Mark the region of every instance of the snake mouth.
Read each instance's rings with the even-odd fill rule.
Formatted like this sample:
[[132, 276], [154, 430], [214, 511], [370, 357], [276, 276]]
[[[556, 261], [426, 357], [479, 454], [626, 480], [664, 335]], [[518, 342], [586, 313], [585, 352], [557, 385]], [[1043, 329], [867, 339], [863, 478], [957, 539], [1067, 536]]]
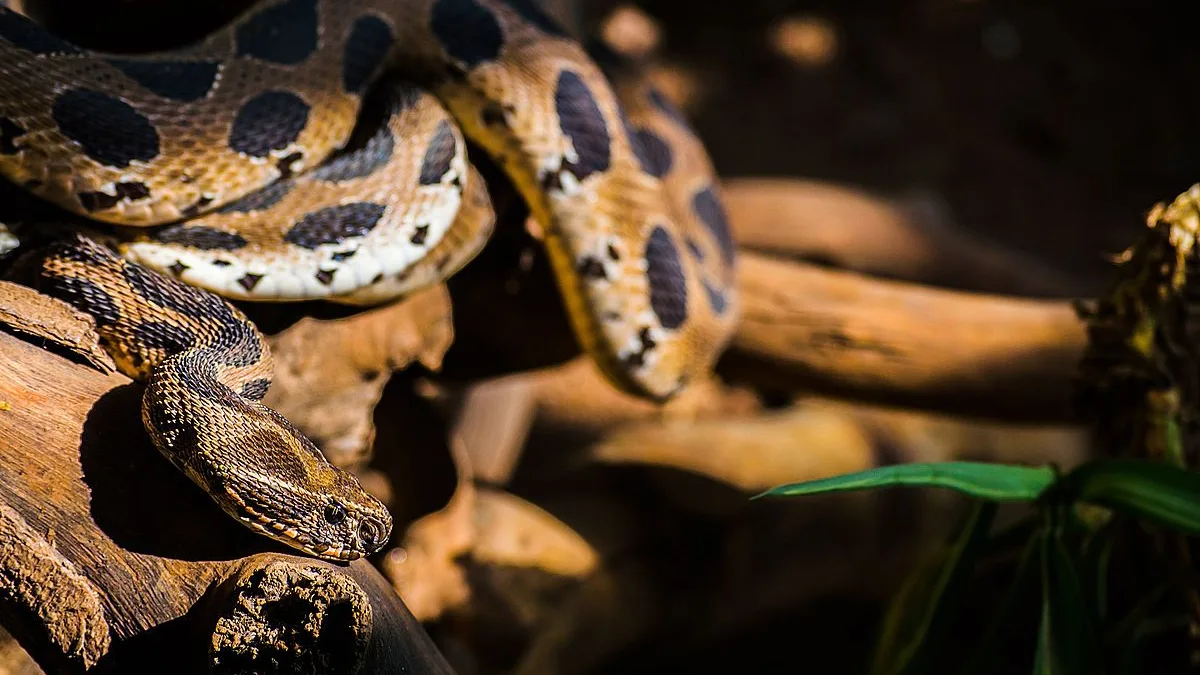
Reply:
[[348, 562], [358, 559], [363, 555], [361, 551], [331, 544], [325, 541], [316, 541], [309, 536], [301, 533], [295, 526], [274, 520], [264, 515], [234, 496], [234, 500], [238, 506], [234, 516], [252, 530], [310, 555], [323, 559]]
[[346, 561], [347, 562], [355, 560], [362, 556], [361, 552], [353, 549], [348, 549], [344, 547], [331, 545], [325, 542], [309, 542], [304, 536], [296, 540], [297, 544], [301, 545], [305, 551], [322, 558], [332, 560]]
[[362, 557], [362, 552], [341, 546], [334, 546], [324, 542], [317, 542], [292, 527], [276, 522], [265, 520], [241, 518], [250, 528], [273, 539], [277, 540], [303, 552], [323, 559], [349, 562]]
[[346, 562], [356, 560], [362, 556], [361, 552], [339, 547], [335, 549], [329, 549], [319, 555], [324, 558], [333, 559]]

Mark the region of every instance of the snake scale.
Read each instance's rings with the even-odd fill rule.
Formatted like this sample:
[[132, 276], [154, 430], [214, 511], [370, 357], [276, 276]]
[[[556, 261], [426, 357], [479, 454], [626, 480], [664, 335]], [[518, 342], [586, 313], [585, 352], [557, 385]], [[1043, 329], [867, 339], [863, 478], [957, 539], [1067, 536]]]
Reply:
[[709, 369], [731, 335], [737, 311], [734, 248], [707, 153], [678, 110], [634, 71], [615, 67], [607, 72], [531, 0], [264, 0], [197, 44], [154, 54], [106, 55], [65, 42], [15, 11], [0, 7], [0, 174], [35, 195], [118, 232], [116, 251], [78, 233], [58, 240], [40, 259], [38, 287], [94, 316], [101, 337], [123, 372], [146, 383], [142, 420], [158, 449], [234, 517], [253, 529], [315, 556], [348, 561], [377, 551], [390, 536], [391, 516], [351, 475], [328, 464], [317, 448], [281, 416], [259, 403], [271, 381], [270, 350], [259, 331], [225, 298], [276, 302], [317, 299], [364, 305], [388, 302], [449, 276], [472, 259], [490, 236], [495, 220], [483, 181], [467, 158], [467, 138], [502, 168], [531, 209], [579, 342], [615, 387], [662, 402]]

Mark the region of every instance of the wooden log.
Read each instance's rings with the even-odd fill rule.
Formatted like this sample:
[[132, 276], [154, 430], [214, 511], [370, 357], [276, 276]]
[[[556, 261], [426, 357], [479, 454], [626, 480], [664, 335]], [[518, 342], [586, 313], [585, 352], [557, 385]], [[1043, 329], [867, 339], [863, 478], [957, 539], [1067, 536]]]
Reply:
[[823, 182], [778, 178], [741, 178], [723, 182], [723, 195], [736, 240], [742, 248], [779, 257], [820, 263], [875, 276], [972, 291], [1026, 296], [1063, 297], [1081, 292], [1084, 285], [1031, 256], [1007, 248], [954, 225], [929, 200], [884, 198], [850, 187]]
[[[1070, 300], [1049, 300], [952, 291], [919, 284], [885, 280], [761, 253], [741, 246], [737, 287], [742, 303], [742, 320], [730, 347], [718, 365], [718, 372], [731, 381], [765, 393], [791, 396], [805, 391], [854, 400], [1022, 422], [1076, 422], [1073, 407], [1075, 368], [1083, 354], [1087, 333]], [[566, 319], [551, 271], [537, 240], [512, 224], [515, 216], [510, 212], [483, 253], [449, 282], [455, 308], [455, 342], [447, 353], [441, 376], [461, 383], [564, 364], [581, 353]], [[1048, 275], [1027, 293], [1073, 287], [1073, 283]], [[801, 249], [795, 242], [767, 248], [789, 255]], [[1016, 280], [991, 277], [996, 285], [1016, 285]], [[735, 233], [755, 239], [734, 221]], [[879, 249], [869, 260], [882, 261], [885, 257]], [[485, 162], [479, 168], [494, 182]], [[943, 246], [948, 255], [962, 247]]]
[[361, 468], [370, 458], [374, 436], [373, 411], [391, 375], [415, 363], [435, 371], [453, 340], [450, 297], [441, 283], [398, 302], [337, 319], [304, 318], [269, 339], [275, 360], [275, 377], [264, 403], [281, 413], [317, 444], [332, 463], [343, 468]]
[[450, 673], [448, 665], [407, 609], [368, 561], [339, 565], [297, 555], [235, 523], [152, 447], [139, 422], [140, 387], [117, 373], [102, 374], [0, 331], [0, 565], [0, 621], [46, 672], [231, 672], [232, 665], [252, 665], [260, 672]]
[[786, 392], [809, 390], [849, 399], [983, 416], [1031, 421], [1068, 421], [1073, 419], [1074, 374], [1086, 344], [1086, 327], [1069, 302], [1019, 299], [949, 291], [882, 280], [742, 252], [738, 287], [742, 303], [742, 320], [731, 347], [720, 364], [720, 372], [732, 380], [747, 382], [764, 389]]
[[0, 628], [0, 672], [4, 675], [43, 675], [43, 671], [37, 665], [21, 647], [7, 632]]
[[[951, 291], [915, 284], [877, 279], [741, 250], [737, 285], [743, 315], [731, 345], [718, 364], [718, 374], [732, 382], [775, 395], [819, 394], [859, 401], [1026, 422], [1075, 422], [1073, 406], [1075, 369], [1086, 345], [1086, 330], [1071, 301], [1032, 299]], [[491, 251], [480, 257], [485, 266], [469, 268], [449, 283], [454, 294], [456, 343], [448, 351], [443, 376], [462, 382], [563, 364], [579, 354], [542, 257], [535, 254], [512, 292], [484, 277], [506, 274]]]

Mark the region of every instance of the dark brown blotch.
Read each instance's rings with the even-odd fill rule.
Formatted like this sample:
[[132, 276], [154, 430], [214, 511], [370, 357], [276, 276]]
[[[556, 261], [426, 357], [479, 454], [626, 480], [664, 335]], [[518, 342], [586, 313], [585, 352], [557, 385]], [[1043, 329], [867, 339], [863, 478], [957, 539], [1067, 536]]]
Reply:
[[98, 284], [90, 280], [72, 277], [65, 277], [44, 273], [38, 283], [39, 290], [68, 303], [77, 309], [93, 317], [98, 327], [102, 328], [116, 325], [121, 317], [120, 309], [113, 297]]
[[241, 249], [248, 245], [248, 241], [239, 234], [205, 226], [184, 224], [172, 225], [158, 232], [153, 236], [154, 240], [162, 243], [173, 244], [206, 251], [216, 250], [233, 251]]
[[295, 168], [296, 164], [302, 160], [304, 156], [303, 152], [297, 151], [289, 154], [281, 158], [277, 161], [276, 166], [280, 174], [278, 180], [285, 180], [290, 178], [296, 173]]
[[430, 27], [435, 38], [452, 60], [472, 69], [481, 64], [498, 58], [504, 45], [504, 34], [495, 14], [476, 0], [437, 0], [430, 10]]
[[663, 328], [670, 330], [678, 328], [683, 324], [687, 317], [688, 292], [681, 259], [677, 248], [671, 237], [663, 227], [655, 227], [647, 243], [644, 254], [647, 261], [647, 275], [651, 307]]
[[196, 344], [196, 337], [193, 332], [176, 324], [165, 321], [143, 321], [134, 326], [134, 334], [140, 344], [150, 349], [160, 349], [168, 356], [186, 350]]
[[150, 197], [150, 189], [142, 182], [122, 182], [114, 184], [114, 195], [102, 191], [86, 192], [79, 192], [77, 196], [83, 208], [89, 212], [101, 211], [114, 207], [123, 200], [138, 201]]
[[728, 300], [726, 294], [719, 288], [705, 279], [703, 285], [710, 307], [716, 315], [721, 315], [725, 313], [728, 305]]
[[427, 239], [430, 227], [428, 224], [421, 224], [416, 227], [409, 241], [415, 246], [423, 246]]
[[256, 328], [249, 321], [240, 320], [228, 322], [223, 326], [219, 334], [213, 342], [221, 347], [221, 361], [230, 366], [242, 368], [248, 367], [258, 364], [262, 359], [262, 348]]
[[281, 181], [249, 194], [218, 209], [217, 212], [222, 214], [235, 213], [251, 213], [267, 209], [276, 205], [293, 189], [295, 183], [291, 181]]
[[149, 270], [135, 263], [122, 262], [123, 274], [130, 287], [141, 297], [150, 303], [179, 313], [185, 316], [202, 319], [214, 319], [222, 323], [231, 320], [233, 316], [232, 308], [225, 301], [210, 293]]
[[638, 349], [625, 357], [624, 362], [629, 369], [639, 368], [645, 365], [647, 354], [657, 347], [657, 343], [653, 339], [651, 335], [651, 329], [648, 327], [643, 327], [638, 331], [639, 345]]
[[602, 261], [593, 256], [586, 256], [577, 264], [577, 272], [582, 278], [589, 279], [607, 280], [607, 271]]
[[240, 393], [244, 397], [252, 400], [259, 401], [265, 396], [270, 387], [271, 381], [265, 378], [260, 378], [245, 383]]
[[450, 170], [454, 159], [458, 151], [458, 142], [449, 123], [443, 119], [439, 124], [426, 149], [422, 162], [419, 178], [420, 185], [433, 185], [441, 182], [443, 178]]
[[554, 102], [562, 133], [569, 138], [577, 156], [574, 161], [564, 161], [563, 168], [570, 171], [581, 182], [592, 174], [608, 170], [611, 160], [611, 139], [605, 119], [593, 94], [579, 74], [565, 69], [559, 76], [555, 89]]
[[136, 161], [150, 161], [159, 155], [160, 139], [154, 125], [143, 113], [121, 98], [102, 92], [85, 88], [71, 88], [58, 94], [51, 106], [51, 114], [59, 132], [76, 143], [89, 158], [105, 166], [123, 169]]
[[367, 202], [356, 202], [321, 209], [310, 213], [294, 224], [284, 237], [285, 241], [301, 247], [312, 250], [322, 245], [340, 243], [348, 238], [364, 236], [369, 233], [383, 216], [387, 209], [385, 205]]
[[706, 227], [718, 245], [724, 262], [727, 267], [732, 266], [735, 258], [735, 246], [725, 209], [715, 190], [711, 186], [705, 188], [694, 195], [692, 201], [692, 207], [697, 216]]
[[311, 110], [309, 104], [292, 92], [279, 90], [262, 92], [242, 105], [235, 115], [230, 127], [228, 146], [235, 151], [253, 157], [266, 158], [274, 151], [282, 151], [298, 139], [308, 123]]
[[237, 283], [248, 292], [252, 292], [263, 277], [263, 275], [251, 273], [246, 273], [236, 281]]
[[182, 210], [182, 215], [186, 218], [190, 218], [199, 214], [213, 202], [212, 197], [202, 196], [195, 202]]

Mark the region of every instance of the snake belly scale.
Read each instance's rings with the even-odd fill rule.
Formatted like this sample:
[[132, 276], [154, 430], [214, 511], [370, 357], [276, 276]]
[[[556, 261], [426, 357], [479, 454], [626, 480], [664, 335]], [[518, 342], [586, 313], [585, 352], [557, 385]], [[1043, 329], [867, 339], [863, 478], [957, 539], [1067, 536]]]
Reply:
[[330, 465], [286, 420], [258, 403], [269, 380], [270, 356], [262, 337], [223, 297], [260, 301], [327, 300], [360, 305], [387, 302], [445, 278], [467, 263], [485, 243], [495, 222], [484, 185], [467, 158], [465, 137], [475, 142], [505, 171], [542, 227], [544, 242], [578, 340], [615, 387], [648, 399], [667, 400], [709, 369], [732, 334], [737, 312], [734, 250], [708, 157], [680, 114], [642, 80], [615, 87], [583, 48], [529, 0], [262, 0], [220, 31], [179, 50], [145, 55], [104, 55], [64, 42], [16, 12], [0, 7], [0, 175], [67, 210], [118, 229], [119, 255], [79, 235], [51, 250], [41, 270], [41, 287], [92, 314], [125, 373], [147, 382], [142, 418], [157, 447], [237, 519], [263, 533], [314, 555], [347, 560], [383, 546], [392, 525], [386, 511], [348, 475]]

